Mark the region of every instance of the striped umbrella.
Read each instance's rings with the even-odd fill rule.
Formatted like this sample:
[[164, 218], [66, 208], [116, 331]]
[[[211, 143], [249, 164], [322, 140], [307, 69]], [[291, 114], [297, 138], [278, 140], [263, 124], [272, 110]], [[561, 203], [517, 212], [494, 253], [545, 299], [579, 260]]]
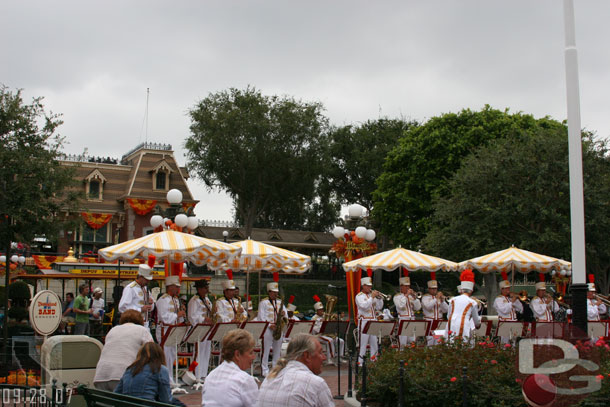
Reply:
[[99, 250], [98, 252], [106, 261], [120, 260], [131, 260], [138, 256], [147, 256], [151, 254], [159, 258], [165, 258], [172, 262], [190, 261], [198, 265], [202, 265], [211, 262], [229, 261], [240, 255], [240, 248], [222, 242], [171, 230], [166, 230], [151, 234]]
[[208, 264], [208, 268], [226, 270], [228, 269], [249, 271], [254, 270], [262, 270], [272, 272], [278, 271], [303, 273], [311, 268], [311, 257], [305, 255], [267, 244], [249, 239], [239, 242], [231, 243], [230, 246], [241, 250], [240, 256], [225, 261], [221, 260], [213, 260]]
[[562, 269], [571, 270], [571, 263], [563, 260], [517, 248], [513, 246], [511, 248], [489, 254], [468, 260], [459, 263], [459, 269], [473, 268], [483, 273], [489, 273], [493, 271], [501, 272], [503, 271], [507, 272], [515, 270], [525, 274], [534, 271], [545, 273]]
[[434, 271], [453, 271], [457, 270], [457, 263], [448, 260], [401, 248], [390, 250], [347, 262], [343, 264], [344, 269], [349, 272], [360, 270], [374, 269], [372, 270], [381, 269], [387, 271], [391, 271], [396, 269], [402, 267], [411, 271], [419, 270]]

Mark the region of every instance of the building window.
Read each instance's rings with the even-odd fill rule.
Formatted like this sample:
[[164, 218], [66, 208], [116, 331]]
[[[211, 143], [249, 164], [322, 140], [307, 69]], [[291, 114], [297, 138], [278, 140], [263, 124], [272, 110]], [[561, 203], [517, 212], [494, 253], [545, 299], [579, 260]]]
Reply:
[[100, 195], [100, 182], [97, 180], [90, 180], [89, 185], [88, 198], [93, 199], [99, 199]]
[[167, 173], [165, 172], [157, 172], [156, 175], [156, 185], [155, 189], [160, 190], [166, 190], [167, 186], [166, 177], [167, 179]]
[[74, 243], [75, 250], [80, 254], [84, 254], [90, 251], [94, 253], [98, 250], [112, 244], [109, 240], [110, 223], [109, 223], [98, 229], [93, 229], [86, 224], [82, 225], [80, 229], [77, 230], [76, 239]]

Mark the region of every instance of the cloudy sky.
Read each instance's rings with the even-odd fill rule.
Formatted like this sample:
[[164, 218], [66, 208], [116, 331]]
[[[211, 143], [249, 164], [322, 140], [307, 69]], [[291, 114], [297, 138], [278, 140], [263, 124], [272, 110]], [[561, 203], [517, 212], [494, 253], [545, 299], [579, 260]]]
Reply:
[[[323, 103], [332, 124], [339, 125], [361, 122], [381, 116], [423, 120], [444, 113], [469, 108], [479, 111], [484, 105], [563, 120], [566, 116], [564, 59], [563, 2], [559, 0], [493, 0], [306, 1], [272, 0], [215, 1], [0, 1], [0, 82], [12, 89], [22, 88], [26, 97], [44, 96], [47, 109], [64, 115], [60, 132], [67, 140], [66, 153], [82, 153], [86, 147], [91, 155], [119, 157], [142, 141], [172, 143], [180, 164], [185, 165], [183, 142], [189, 133], [187, 111], [211, 92], [253, 85], [266, 94], [279, 94]], [[602, 137], [610, 136], [610, 53], [607, 45], [610, 38], [610, 2], [606, 0], [575, 1], [576, 38], [579, 55], [582, 125]], [[223, 193], [208, 193], [199, 181], [192, 179], [188, 182], [199, 203], [196, 214], [203, 219], [231, 219], [231, 201]], [[145, 131], [146, 88], [150, 88], [148, 131]]]

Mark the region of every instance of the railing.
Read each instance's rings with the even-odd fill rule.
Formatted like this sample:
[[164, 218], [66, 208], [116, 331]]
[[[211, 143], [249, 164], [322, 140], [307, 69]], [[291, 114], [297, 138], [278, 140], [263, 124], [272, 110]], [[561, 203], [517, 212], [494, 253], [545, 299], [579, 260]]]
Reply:
[[79, 162], [85, 162], [98, 163], [113, 164], [115, 165], [119, 163], [119, 159], [108, 157], [98, 157], [90, 156], [84, 153], [82, 154], [66, 154], [62, 156], [62, 161]]
[[137, 151], [141, 149], [155, 150], [168, 151], [172, 151], [172, 146], [169, 144], [143, 142], [145, 143], [141, 143], [132, 149], [122, 156], [121, 161], [122, 162], [130, 155]]
[[244, 227], [241, 225], [237, 222], [233, 221], [217, 220], [209, 220], [207, 219], [199, 222], [201, 226], [217, 227], [238, 228]]

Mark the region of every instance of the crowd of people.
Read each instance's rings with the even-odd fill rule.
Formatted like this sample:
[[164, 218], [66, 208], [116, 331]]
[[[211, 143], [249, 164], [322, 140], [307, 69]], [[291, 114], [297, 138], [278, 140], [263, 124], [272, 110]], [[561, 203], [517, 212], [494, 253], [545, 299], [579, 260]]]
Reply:
[[[321, 331], [322, 323], [328, 319], [323, 302], [315, 296], [312, 334], [296, 335], [288, 340], [284, 338], [285, 326], [290, 319], [297, 319], [292, 299], [285, 305], [279, 296], [279, 275], [274, 273], [274, 281], [266, 285], [268, 297], [260, 301], [257, 314], [253, 313], [251, 301], [241, 301], [230, 271], [222, 282], [223, 296], [214, 301], [209, 297], [209, 283], [204, 278], [195, 282], [196, 293], [186, 304], [179, 299], [181, 283], [178, 276], [166, 277], [165, 293], [154, 300], [147, 288], [152, 278], [151, 265], [141, 264], [135, 280], [125, 287], [119, 305], [120, 323], [108, 332], [93, 384], [100, 389], [179, 404], [171, 395], [181, 379], [175, 375], [176, 347], [163, 344], [168, 332], [176, 326], [208, 324], [219, 322], [243, 322], [251, 319], [268, 322], [262, 339], [261, 370], [264, 380], [260, 386], [256, 378], [247, 372], [256, 358], [254, 337], [245, 329], [237, 329], [226, 334], [220, 341], [221, 358], [218, 366], [210, 369], [212, 342], [204, 339], [195, 345], [194, 381], [202, 386], [202, 406], [285, 406], [334, 406], [329, 386], [319, 376], [323, 363], [343, 354], [344, 342]], [[425, 321], [447, 321], [442, 337], [429, 330], [425, 342], [429, 347], [444, 341], [462, 340], [473, 344], [475, 330], [480, 327], [483, 303], [474, 297], [475, 279], [472, 270], [464, 270], [460, 277], [459, 295], [449, 298], [439, 291], [434, 272], [427, 284], [427, 292], [422, 295], [414, 292], [407, 271], [399, 281], [400, 292], [391, 298], [374, 289], [371, 276], [361, 278], [361, 291], [354, 297], [358, 314], [357, 325], [358, 363], [362, 363], [368, 351], [371, 362], [377, 359], [379, 339], [374, 333], [366, 330], [367, 322], [385, 319], [384, 300], [393, 301], [397, 320], [411, 321], [416, 319], [416, 312], [422, 311]], [[97, 288], [88, 299], [88, 285], [82, 284], [77, 298], [69, 298], [64, 313], [65, 323], [73, 322], [75, 334], [89, 334], [96, 330], [103, 314], [104, 303]], [[511, 285], [504, 273], [499, 286], [500, 294], [492, 303], [500, 321], [516, 322], [525, 309], [524, 304], [511, 290]], [[536, 283], [536, 294], [527, 305], [538, 322], [552, 322], [559, 306], [554, 298], [547, 294], [545, 282]], [[588, 311], [590, 320], [597, 320], [608, 310], [595, 296], [595, 283], [589, 285]], [[401, 347], [412, 343], [416, 337], [398, 335]], [[283, 341], [289, 341], [285, 358], [281, 357]], [[151, 336], [150, 327], [154, 322], [156, 337]], [[502, 337], [501, 341], [508, 343], [512, 338]]]

